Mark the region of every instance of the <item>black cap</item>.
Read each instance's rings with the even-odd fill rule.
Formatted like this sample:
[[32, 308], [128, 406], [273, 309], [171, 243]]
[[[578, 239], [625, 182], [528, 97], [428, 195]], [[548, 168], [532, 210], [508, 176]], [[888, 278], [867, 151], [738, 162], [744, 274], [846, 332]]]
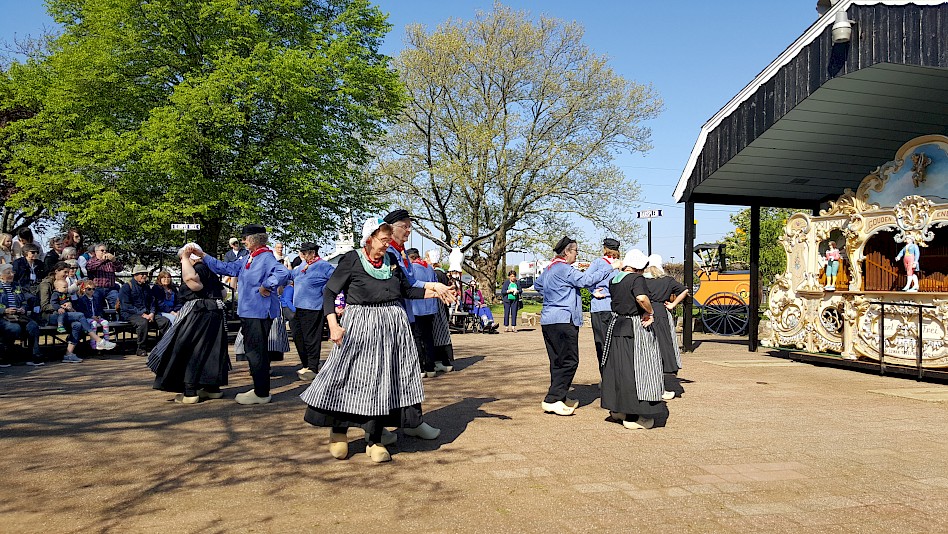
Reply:
[[420, 257], [419, 249], [415, 248], [410, 248], [405, 250], [405, 254], [408, 256], [412, 256], [412, 255]]
[[266, 229], [264, 226], [257, 224], [251, 224], [244, 226], [241, 232], [241, 237], [246, 237], [249, 235], [259, 234], [262, 233], [266, 233]]
[[571, 244], [576, 243], [576, 241], [565, 235], [553, 248], [556, 253], [560, 254]]
[[319, 249], [318, 245], [312, 242], [303, 242], [299, 247], [300, 252], [310, 251], [314, 251], [318, 253]]
[[396, 209], [385, 216], [383, 220], [388, 224], [392, 224], [396, 222], [411, 218], [409, 212], [403, 209]]
[[615, 239], [611, 238], [606, 238], [603, 242], [603, 246], [614, 250], [618, 250], [621, 245], [619, 241]]

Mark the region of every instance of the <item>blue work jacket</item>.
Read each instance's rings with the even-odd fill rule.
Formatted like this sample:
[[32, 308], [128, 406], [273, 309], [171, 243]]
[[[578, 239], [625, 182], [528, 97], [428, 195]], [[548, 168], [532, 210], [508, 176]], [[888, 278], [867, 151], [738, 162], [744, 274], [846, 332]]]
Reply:
[[556, 262], [545, 270], [534, 282], [534, 287], [543, 297], [543, 305], [541, 311], [540, 325], [572, 323], [576, 326], [582, 326], [582, 306], [579, 288], [591, 287], [608, 278], [613, 272], [612, 267], [604, 262], [594, 270], [592, 264], [586, 272], [582, 272], [571, 265], [560, 262]]
[[[413, 315], [418, 316], [422, 316], [433, 315], [439, 311], [438, 302], [438, 298], [428, 298], [424, 299], [415, 299], [410, 301]], [[423, 287], [424, 282], [436, 282], [437, 278], [434, 269], [417, 263], [412, 263], [412, 267], [413, 275], [417, 282], [421, 282]]]
[[321, 259], [310, 265], [304, 263], [293, 269], [290, 273], [290, 277], [294, 282], [294, 290], [293, 303], [294, 307], [309, 310], [323, 310], [324, 287], [335, 269], [331, 264]]
[[[231, 262], [223, 262], [209, 255], [204, 256], [204, 262], [211, 271], [219, 275], [237, 277], [238, 281], [238, 315], [242, 318], [264, 319], [281, 317], [281, 306], [277, 291], [278, 287], [285, 284], [289, 277], [289, 272], [280, 262], [276, 260], [272, 252], [264, 252], [255, 257], [248, 268], [246, 268], [248, 257]], [[269, 297], [263, 297], [259, 292], [260, 287], [267, 289], [271, 292]]]
[[[597, 312], [612, 312], [611, 306], [612, 300], [609, 291], [609, 282], [612, 278], [607, 278], [599, 282], [589, 289], [592, 292], [601, 288], [606, 296], [602, 299], [592, 298], [590, 305], [590, 311], [594, 313]], [[594, 271], [599, 270], [605, 267], [612, 269], [611, 264], [603, 258], [598, 258], [591, 263], [589, 270]]]

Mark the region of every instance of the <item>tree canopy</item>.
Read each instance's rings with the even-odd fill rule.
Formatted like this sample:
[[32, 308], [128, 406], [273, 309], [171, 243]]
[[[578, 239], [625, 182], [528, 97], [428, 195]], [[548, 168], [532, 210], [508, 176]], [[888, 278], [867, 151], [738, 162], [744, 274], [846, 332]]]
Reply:
[[[786, 256], [785, 251], [779, 239], [783, 234], [787, 219], [798, 210], [779, 208], [760, 208], [760, 257], [759, 270], [761, 283], [768, 286], [773, 280], [775, 276], [784, 273], [786, 266]], [[749, 240], [751, 209], [747, 208], [729, 217], [731, 222], [736, 228], [725, 236], [726, 254], [730, 262], [750, 265], [750, 244]]]
[[637, 200], [639, 188], [614, 165], [613, 159], [619, 151], [642, 152], [649, 148], [650, 131], [643, 123], [660, 113], [662, 102], [651, 87], [624, 79], [610, 68], [607, 58], [596, 54], [583, 43], [583, 27], [542, 16], [534, 23], [527, 14], [496, 4], [492, 12], [479, 12], [472, 21], [449, 20], [430, 33], [419, 24], [408, 27], [405, 48], [396, 63], [409, 95], [400, 123], [392, 128], [376, 170], [392, 202], [413, 212], [419, 232], [445, 248], [459, 242], [469, 259], [468, 270], [492, 286], [505, 252], [541, 244], [544, 254], [566, 232], [575, 230], [576, 217], [585, 219], [626, 242], [633, 241], [636, 228], [631, 207]]
[[49, 42], [46, 57], [10, 64], [3, 72], [0, 111], [22, 110], [26, 113], [0, 128], [0, 159], [4, 181], [11, 189], [9, 202], [20, 209], [62, 216], [91, 233], [144, 247], [181, 241], [170, 229], [170, 223], [201, 223], [198, 241], [213, 250], [233, 228], [247, 222], [263, 222], [282, 238], [319, 238], [335, 232], [347, 211], [377, 208], [363, 168], [369, 157], [367, 146], [383, 134], [383, 126], [401, 107], [404, 94], [389, 58], [377, 52], [382, 38], [390, 28], [383, 14], [365, 0], [50, 0], [47, 5], [63, 32]]

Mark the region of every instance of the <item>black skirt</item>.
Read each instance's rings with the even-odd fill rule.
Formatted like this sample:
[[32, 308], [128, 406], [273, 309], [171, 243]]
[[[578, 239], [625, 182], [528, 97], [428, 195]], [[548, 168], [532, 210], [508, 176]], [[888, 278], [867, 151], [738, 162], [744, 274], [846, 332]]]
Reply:
[[635, 414], [647, 416], [660, 413], [661, 409], [661, 401], [640, 401], [636, 385], [636, 377], [634, 357], [635, 351], [635, 337], [612, 337], [609, 353], [606, 363], [602, 370], [601, 395], [601, 406], [605, 409], [630, 415]]
[[675, 340], [672, 336], [672, 329], [669, 314], [663, 303], [652, 301], [654, 323], [651, 328], [654, 332], [658, 345], [664, 373], [677, 373], [680, 368], [676, 352]]
[[149, 365], [156, 374], [153, 388], [161, 390], [183, 393], [185, 384], [212, 386], [226, 385], [231, 364], [227, 350], [228, 346], [224, 311], [221, 302], [213, 299], [202, 299], [189, 302], [182, 310], [172, 328], [165, 335], [165, 339], [152, 352], [149, 359]]
[[345, 428], [356, 427], [364, 429], [368, 433], [378, 432], [385, 427], [416, 428], [423, 422], [421, 404], [412, 406], [394, 409], [388, 414], [384, 416], [369, 416], [324, 410], [308, 406], [304, 415], [304, 420], [313, 426], [336, 428]]

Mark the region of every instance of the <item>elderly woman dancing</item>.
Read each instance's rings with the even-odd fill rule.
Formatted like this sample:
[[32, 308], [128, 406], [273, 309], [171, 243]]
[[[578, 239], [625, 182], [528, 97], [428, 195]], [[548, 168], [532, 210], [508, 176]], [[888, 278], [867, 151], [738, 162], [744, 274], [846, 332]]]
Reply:
[[156, 375], [153, 388], [160, 390], [178, 392], [174, 400], [181, 404], [196, 404], [202, 399], [217, 399], [223, 397], [219, 387], [227, 384], [227, 377], [231, 364], [227, 351], [228, 346], [223, 303], [223, 284], [193, 251], [201, 251], [198, 245], [190, 243], [179, 251], [183, 284], [179, 291], [179, 296], [184, 303], [170, 329], [149, 355], [148, 366]]
[[[400, 264], [400, 258], [387, 252], [392, 230], [391, 225], [374, 216], [364, 223], [360, 249], [348, 252], [340, 261], [325, 287], [323, 309], [328, 321], [331, 339], [335, 345], [323, 367], [301, 397], [308, 405], [304, 419], [315, 426], [331, 426], [329, 452], [337, 459], [347, 459], [349, 451], [346, 432], [349, 427], [361, 427], [366, 431], [367, 453], [375, 463], [390, 461], [391, 457], [381, 439], [384, 426], [404, 427], [406, 434], [432, 440], [441, 432], [422, 422], [421, 403], [424, 399], [418, 356], [402, 298], [440, 298], [449, 303], [455, 300], [450, 288], [437, 282], [425, 282], [423, 288], [411, 286]], [[336, 314], [335, 297], [344, 290], [346, 297], [346, 309], [340, 325]]]
[[654, 415], [659, 412], [663, 390], [662, 364], [657, 340], [651, 326], [654, 321], [653, 310], [647, 286], [642, 273], [648, 263], [647, 258], [640, 250], [634, 249], [627, 254], [623, 262], [623, 270], [612, 278], [609, 289], [612, 300], [612, 320], [607, 332], [603, 355], [601, 398], [601, 406], [610, 411], [610, 417], [620, 422], [628, 429], [651, 429], [654, 425]]

